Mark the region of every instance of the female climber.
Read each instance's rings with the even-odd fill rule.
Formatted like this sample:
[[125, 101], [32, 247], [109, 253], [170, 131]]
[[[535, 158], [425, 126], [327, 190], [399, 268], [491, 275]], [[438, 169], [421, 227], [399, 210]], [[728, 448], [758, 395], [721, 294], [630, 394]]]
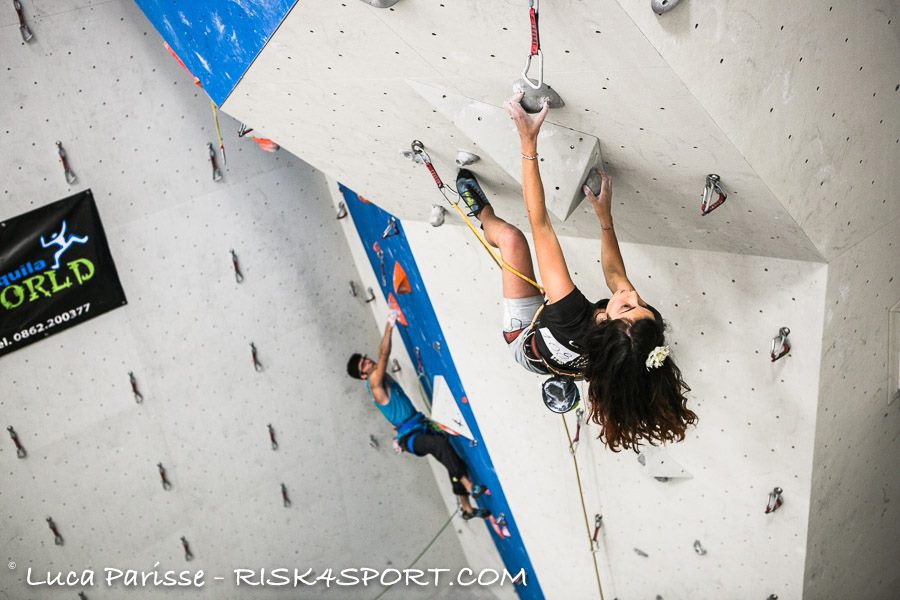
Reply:
[[471, 171], [461, 170], [456, 183], [461, 198], [482, 224], [486, 241], [498, 249], [504, 262], [519, 273], [503, 268], [504, 338], [516, 361], [531, 372], [553, 376], [544, 385], [544, 401], [555, 413], [570, 410], [578, 401], [577, 379], [588, 381], [589, 418], [601, 427], [600, 439], [612, 450], [637, 449], [642, 439], [654, 443], [684, 440], [687, 426], [697, 421], [697, 415], [686, 407], [685, 392], [690, 390], [673, 360], [664, 336], [665, 325], [659, 312], [641, 298], [627, 276], [616, 237], [611, 211], [612, 184], [608, 174], [598, 172], [602, 184], [597, 196], [586, 185], [583, 191], [591, 202], [600, 224], [602, 270], [612, 297], [591, 304], [573, 282], [547, 210], [538, 162], [537, 136], [550, 107], [546, 105], [538, 114], [528, 115], [521, 106], [521, 92], [504, 105], [517, 127], [521, 142], [523, 195], [544, 293], [532, 281], [535, 277], [527, 239], [520, 230], [497, 216]]

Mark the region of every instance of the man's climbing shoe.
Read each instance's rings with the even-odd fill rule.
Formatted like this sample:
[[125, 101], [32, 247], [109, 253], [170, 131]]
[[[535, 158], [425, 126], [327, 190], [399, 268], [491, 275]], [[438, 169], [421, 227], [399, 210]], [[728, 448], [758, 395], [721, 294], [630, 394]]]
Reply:
[[466, 169], [460, 169], [457, 176], [456, 183], [457, 190], [461, 198], [469, 210], [468, 216], [477, 216], [485, 206], [490, 204], [484, 192], [473, 173]]
[[486, 487], [479, 484], [473, 484], [470, 493], [471, 497], [476, 499], [488, 491]]
[[467, 521], [476, 518], [488, 518], [491, 514], [490, 510], [485, 508], [476, 508], [471, 511], [467, 512], [462, 512], [462, 518]]

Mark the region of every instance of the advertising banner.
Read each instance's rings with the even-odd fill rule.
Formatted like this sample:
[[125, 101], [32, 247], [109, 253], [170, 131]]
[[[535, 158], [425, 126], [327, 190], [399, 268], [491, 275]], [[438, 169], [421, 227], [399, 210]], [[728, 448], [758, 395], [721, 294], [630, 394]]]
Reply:
[[90, 189], [0, 223], [0, 356], [69, 328], [127, 303], [107, 242], [97, 208]]

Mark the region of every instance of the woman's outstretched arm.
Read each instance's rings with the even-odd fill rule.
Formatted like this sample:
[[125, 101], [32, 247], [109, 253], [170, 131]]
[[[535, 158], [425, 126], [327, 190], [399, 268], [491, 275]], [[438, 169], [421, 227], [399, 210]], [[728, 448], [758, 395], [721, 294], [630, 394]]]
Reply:
[[633, 290], [633, 286], [628, 279], [615, 232], [611, 211], [612, 186], [610, 177], [605, 173], [597, 171], [601, 181], [601, 187], [599, 196], [595, 196], [586, 184], [583, 190], [590, 201], [600, 222], [601, 256], [601, 263], [606, 283], [610, 291], [614, 293], [623, 289]]
[[540, 175], [537, 157], [537, 139], [540, 128], [549, 110], [546, 103], [542, 111], [533, 116], [526, 114], [520, 103], [523, 92], [519, 92], [504, 105], [515, 123], [520, 136], [522, 159], [522, 190], [536, 255], [541, 282], [544, 287], [548, 303], [552, 303], [568, 295], [575, 287], [570, 276], [563, 253], [546, 208], [544, 190]]

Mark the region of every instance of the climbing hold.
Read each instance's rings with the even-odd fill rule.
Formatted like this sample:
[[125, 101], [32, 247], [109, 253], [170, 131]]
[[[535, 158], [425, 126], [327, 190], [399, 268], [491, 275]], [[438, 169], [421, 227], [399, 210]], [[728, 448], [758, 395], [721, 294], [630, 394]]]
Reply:
[[[701, 215], [705, 216], [724, 203], [727, 198], [727, 194], [721, 185], [720, 178], [717, 174], [707, 174], [704, 190], [702, 194], [701, 211]], [[712, 200], [715, 195], [716, 199]]]
[[177, 55], [174, 51], [168, 44], [169, 43], [164, 42], [164, 47], [168, 52], [176, 61], [189, 75], [193, 79], [195, 86], [202, 88], [202, 84], [198, 78], [194, 76], [183, 62]]
[[364, 2], [376, 8], [389, 8], [395, 5], [400, 0], [361, 0]]
[[660, 15], [673, 9], [678, 4], [680, 0], [651, 0], [651, 7], [654, 13]]
[[790, 332], [790, 329], [786, 327], [781, 327], [779, 330], [779, 334], [773, 338], [770, 354], [771, 361], [774, 362], [786, 355], [791, 350], [791, 346], [787, 338]]
[[437, 205], [433, 205], [430, 216], [429, 221], [432, 227], [437, 227], [442, 226], [445, 220], [446, 210], [443, 206]]
[[583, 185], [588, 187], [595, 196], [599, 195], [601, 188], [601, 179], [597, 168], [590, 168], [588, 172], [588, 176]]
[[390, 310], [396, 311], [397, 315], [397, 322], [404, 326], [408, 326], [408, 323], [402, 310], [401, 310], [397, 301], [393, 294], [394, 293], [388, 293], [388, 305]]
[[456, 163], [459, 168], [465, 167], [479, 161], [480, 157], [478, 155], [462, 150], [458, 150], [456, 158]]
[[650, 556], [648, 554], [640, 549], [635, 547], [634, 549], [633, 547], [634, 552], [638, 555], [645, 558]]
[[[544, 83], [543, 76], [543, 55], [540, 47], [539, 22], [539, 0], [529, 0], [529, 13], [531, 37], [530, 50], [521, 73], [521, 79], [516, 80], [513, 85], [513, 92], [524, 92], [521, 104], [527, 113], [536, 113], [540, 111], [545, 103], [549, 103], [550, 108], [558, 108], [564, 106], [562, 99], [550, 86]], [[528, 73], [534, 58], [538, 69], [537, 80], [530, 78]]]
[[366, 198], [361, 195], [358, 195], [358, 197], [359, 201], [366, 204], [370, 204], [371, 202]]
[[253, 141], [264, 151], [272, 153], [277, 151], [281, 148], [277, 143], [272, 140], [267, 138], [255, 137], [251, 136], [251, 140]]
[[542, 83], [536, 87], [534, 81], [530, 79], [519, 79], [513, 82], [513, 93], [523, 92], [524, 94], [520, 102], [525, 111], [530, 114], [539, 113], [542, 109], [544, 104], [548, 102], [551, 109], [560, 108], [566, 105], [560, 95], [551, 87], [547, 83]]
[[411, 292], [411, 287], [408, 280], [407, 274], [399, 262], [394, 262], [393, 279], [393, 283], [394, 291], [399, 295], [407, 294]]

